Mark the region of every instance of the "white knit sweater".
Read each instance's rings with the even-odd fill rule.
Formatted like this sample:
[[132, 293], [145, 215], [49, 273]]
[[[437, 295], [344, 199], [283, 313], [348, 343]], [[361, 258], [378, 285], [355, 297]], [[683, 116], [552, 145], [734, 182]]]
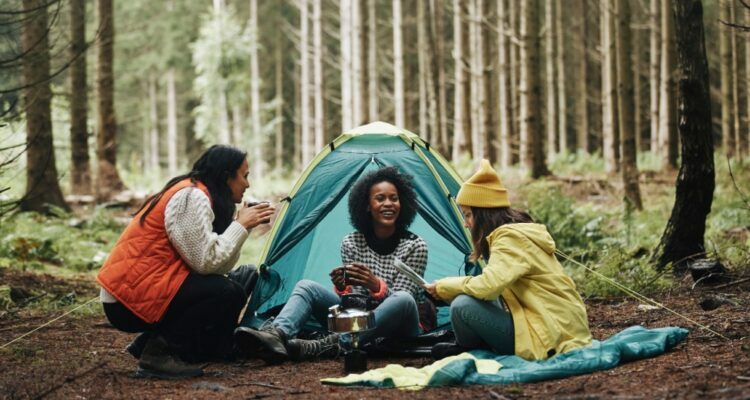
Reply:
[[[208, 196], [202, 191], [194, 187], [186, 187], [176, 192], [168, 202], [165, 211], [165, 227], [167, 235], [170, 241], [191, 270], [200, 274], [224, 274], [230, 271], [239, 259], [241, 248], [248, 235], [247, 231], [240, 223], [233, 221], [221, 235], [214, 232], [212, 225], [215, 217]], [[116, 302], [115, 298], [102, 287], [100, 294], [101, 301], [107, 303]]]

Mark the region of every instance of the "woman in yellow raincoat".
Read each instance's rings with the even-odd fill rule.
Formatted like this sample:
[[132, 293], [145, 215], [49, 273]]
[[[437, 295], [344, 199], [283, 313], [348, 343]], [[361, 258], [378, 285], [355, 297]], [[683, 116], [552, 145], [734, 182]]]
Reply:
[[463, 184], [456, 199], [465, 219], [465, 226], [470, 230], [474, 244], [473, 260], [483, 258], [487, 263], [479, 276], [451, 277], [443, 278], [424, 287], [435, 298], [450, 302], [451, 323], [456, 336], [456, 343], [439, 343], [433, 349], [433, 356], [440, 358], [476, 348], [488, 348], [500, 354], [514, 354], [528, 360], [538, 360], [591, 344], [591, 339], [585, 306], [572, 280], [565, 273], [555, 257], [555, 243], [544, 225], [534, 223], [527, 213], [511, 208], [507, 192], [488, 160], [482, 160], [479, 171]]

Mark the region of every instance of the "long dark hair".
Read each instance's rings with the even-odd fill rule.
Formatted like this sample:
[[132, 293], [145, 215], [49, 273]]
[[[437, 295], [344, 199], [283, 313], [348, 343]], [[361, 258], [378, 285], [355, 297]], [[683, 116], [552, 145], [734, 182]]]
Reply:
[[411, 183], [411, 176], [400, 173], [396, 167], [389, 166], [381, 168], [369, 173], [357, 181], [352, 188], [348, 201], [348, 205], [350, 220], [356, 230], [366, 235], [373, 234], [372, 216], [368, 210], [370, 191], [372, 186], [382, 182], [388, 182], [394, 185], [397, 189], [400, 205], [400, 211], [396, 223], [396, 233], [401, 234], [405, 232], [414, 220], [418, 209], [416, 194]]
[[160, 200], [166, 191], [179, 182], [188, 178], [193, 183], [199, 181], [207, 187], [212, 200], [212, 207], [215, 217], [213, 224], [213, 231], [219, 234], [223, 233], [231, 222], [235, 210], [231, 190], [227, 184], [227, 178], [235, 176], [246, 157], [246, 153], [234, 147], [225, 145], [213, 145], [203, 153], [193, 165], [192, 169], [189, 173], [177, 176], [169, 180], [161, 191], [147, 199], [135, 214], [146, 208], [145, 212], [140, 216], [140, 224], [143, 224], [147, 216]]
[[476, 260], [480, 258], [489, 259], [489, 245], [486, 238], [489, 234], [502, 225], [514, 223], [525, 223], [534, 222], [530, 215], [523, 211], [509, 207], [489, 208], [472, 207], [471, 208], [474, 223], [471, 229], [471, 234], [474, 246], [474, 251], [471, 256], [472, 260]]

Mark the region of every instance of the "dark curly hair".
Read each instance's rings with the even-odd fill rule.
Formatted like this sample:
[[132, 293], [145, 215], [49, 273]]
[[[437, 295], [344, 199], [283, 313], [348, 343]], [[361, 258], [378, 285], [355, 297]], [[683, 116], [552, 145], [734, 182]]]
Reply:
[[368, 210], [370, 190], [373, 185], [383, 182], [389, 182], [395, 186], [399, 195], [400, 211], [396, 223], [396, 231], [399, 235], [406, 231], [413, 221], [417, 213], [418, 209], [416, 194], [411, 182], [412, 178], [410, 175], [401, 174], [396, 167], [388, 166], [369, 173], [358, 180], [354, 185], [349, 196], [348, 205], [350, 220], [356, 230], [367, 235], [373, 232], [372, 216]]

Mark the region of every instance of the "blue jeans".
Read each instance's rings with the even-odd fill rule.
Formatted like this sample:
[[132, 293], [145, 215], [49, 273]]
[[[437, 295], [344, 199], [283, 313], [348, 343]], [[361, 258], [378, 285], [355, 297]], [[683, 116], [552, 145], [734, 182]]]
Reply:
[[[328, 308], [341, 302], [340, 297], [331, 289], [311, 280], [302, 280], [297, 283], [289, 299], [278, 316], [274, 319], [274, 324], [286, 334], [289, 339], [296, 336], [310, 317], [314, 318], [324, 326], [327, 326]], [[360, 335], [360, 343], [364, 344], [379, 337], [412, 337], [420, 334], [418, 312], [416, 302], [410, 293], [403, 291], [398, 291], [393, 293], [374, 309], [375, 328]]]
[[492, 301], [483, 301], [467, 295], [460, 295], [451, 302], [450, 310], [451, 322], [456, 338], [457, 344], [469, 348], [478, 348], [489, 347], [498, 354], [514, 355], [514, 328], [512, 316], [503, 306], [500, 299]]

